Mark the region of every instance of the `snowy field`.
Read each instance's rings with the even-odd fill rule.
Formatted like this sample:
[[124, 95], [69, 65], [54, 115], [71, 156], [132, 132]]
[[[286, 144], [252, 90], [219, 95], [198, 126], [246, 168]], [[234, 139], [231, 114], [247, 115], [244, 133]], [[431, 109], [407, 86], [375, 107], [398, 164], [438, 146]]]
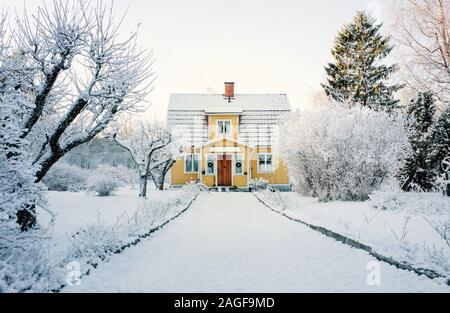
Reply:
[[444, 275], [450, 276], [450, 248], [443, 238], [434, 228], [450, 221], [450, 198], [444, 197], [437, 193], [409, 193], [404, 196], [407, 201], [395, 209], [391, 208], [386, 210], [375, 208], [372, 202], [355, 202], [347, 201], [321, 202], [314, 198], [301, 196], [297, 193], [275, 193], [265, 192], [259, 194], [272, 208], [283, 211], [286, 215], [317, 226], [321, 226], [372, 247], [379, 253], [390, 256], [399, 261], [405, 261], [419, 268], [425, 268], [434, 270]]
[[[119, 218], [125, 214], [131, 214], [137, 210], [139, 202], [137, 195], [137, 190], [126, 187], [119, 190], [116, 195], [109, 197], [99, 197], [94, 195], [90, 195], [85, 192], [48, 192], [49, 209], [56, 215], [54, 224], [51, 230], [54, 252], [59, 251], [67, 247], [70, 236], [81, 229], [93, 224], [113, 225], [117, 222]], [[175, 199], [180, 194], [180, 190], [173, 190], [164, 192], [156, 190], [149, 190], [149, 198], [157, 200], [166, 200]], [[45, 226], [50, 222], [51, 218], [49, 214], [44, 211], [38, 212], [39, 222]]]
[[[55, 275], [61, 283], [65, 284], [66, 271], [61, 269], [73, 260], [80, 263], [83, 272], [89, 269], [92, 265], [109, 257], [112, 251], [134, 240], [140, 235], [144, 234], [154, 227], [160, 225], [180, 212], [195, 194], [195, 190], [191, 191], [186, 189], [162, 191], [149, 189], [148, 200], [139, 200], [136, 189], [126, 187], [119, 190], [116, 195], [108, 197], [99, 197], [83, 192], [48, 192], [49, 207], [55, 216], [53, 225], [47, 234], [50, 239], [49, 246], [49, 253], [52, 265], [59, 274]], [[51, 223], [51, 216], [45, 211], [38, 211], [39, 223], [45, 228]], [[160, 208], [165, 206], [169, 206], [168, 211]], [[156, 213], [148, 215], [148, 211]], [[55, 282], [55, 288], [60, 284]], [[82, 234], [79, 236], [73, 237], [77, 234]]]
[[[291, 221], [267, 209], [251, 193], [202, 193], [186, 213], [147, 239], [118, 255], [114, 255], [107, 263], [103, 263], [88, 276], [82, 278], [80, 286], [68, 286], [62, 291], [70, 292], [338, 292], [450, 292], [450, 288], [439, 281], [434, 281], [383, 263], [372, 263], [376, 260], [363, 251], [351, 248], [324, 236], [300, 224]], [[380, 264], [379, 284], [368, 284], [367, 278], [373, 265]]]

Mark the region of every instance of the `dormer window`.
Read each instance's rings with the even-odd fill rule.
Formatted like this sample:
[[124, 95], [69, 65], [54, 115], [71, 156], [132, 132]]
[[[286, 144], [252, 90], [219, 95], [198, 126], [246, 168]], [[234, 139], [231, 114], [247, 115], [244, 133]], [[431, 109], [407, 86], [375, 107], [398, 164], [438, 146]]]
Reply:
[[218, 120], [217, 123], [217, 133], [220, 135], [231, 135], [231, 128], [232, 128], [231, 124], [231, 120]]

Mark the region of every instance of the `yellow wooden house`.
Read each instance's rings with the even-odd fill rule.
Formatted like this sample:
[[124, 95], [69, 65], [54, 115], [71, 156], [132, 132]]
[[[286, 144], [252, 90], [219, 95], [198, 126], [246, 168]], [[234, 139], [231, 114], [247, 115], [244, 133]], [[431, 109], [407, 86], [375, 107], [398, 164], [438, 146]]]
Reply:
[[234, 83], [225, 83], [225, 92], [221, 94], [171, 94], [168, 112], [168, 125], [175, 137], [181, 138], [182, 146], [182, 154], [171, 170], [171, 186], [181, 186], [191, 182], [200, 182], [209, 188], [234, 188], [242, 190], [248, 190], [251, 181], [260, 178], [267, 180], [272, 186], [284, 190], [290, 189], [289, 171], [287, 167], [280, 156], [278, 149], [280, 140], [280, 118], [291, 110], [287, 95], [283, 94], [234, 94]]

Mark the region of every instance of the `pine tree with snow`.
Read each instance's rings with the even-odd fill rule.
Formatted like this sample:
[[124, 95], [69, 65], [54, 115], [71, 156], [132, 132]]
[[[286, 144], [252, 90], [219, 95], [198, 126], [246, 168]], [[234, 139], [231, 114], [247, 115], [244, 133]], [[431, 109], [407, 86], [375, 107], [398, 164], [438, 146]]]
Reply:
[[431, 92], [424, 92], [418, 94], [417, 98], [412, 100], [408, 108], [408, 112], [410, 137], [410, 142], [412, 150], [411, 154], [406, 160], [405, 165], [401, 172], [401, 176], [403, 181], [402, 189], [409, 191], [418, 187], [425, 191], [429, 191], [433, 188], [436, 177], [433, 161], [431, 156], [433, 149], [432, 133], [435, 120], [436, 107], [434, 97]]
[[440, 116], [433, 128], [432, 135], [432, 146], [431, 159], [434, 165], [436, 172], [442, 173], [441, 163], [444, 158], [450, 156], [450, 105], [448, 105], [444, 111]]
[[322, 85], [326, 93], [330, 99], [340, 102], [355, 104], [356, 103], [377, 110], [383, 109], [392, 110], [398, 102], [393, 96], [394, 92], [400, 89], [401, 85], [388, 85], [387, 80], [397, 69], [396, 65], [387, 66], [380, 63], [390, 54], [393, 48], [390, 44], [390, 38], [384, 36], [379, 32], [383, 24], [377, 24], [374, 18], [364, 12], [358, 12], [352, 23], [345, 25], [338, 35], [332, 52], [334, 62], [329, 64], [325, 67], [327, 75], [327, 83]]

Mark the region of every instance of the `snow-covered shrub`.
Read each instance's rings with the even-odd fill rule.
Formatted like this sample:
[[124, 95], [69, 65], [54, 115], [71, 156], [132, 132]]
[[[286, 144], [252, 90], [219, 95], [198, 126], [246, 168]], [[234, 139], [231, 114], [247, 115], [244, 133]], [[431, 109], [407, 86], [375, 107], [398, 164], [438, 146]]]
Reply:
[[390, 115], [385, 112], [378, 112], [358, 106], [350, 107], [340, 104], [332, 103], [316, 110], [296, 112], [287, 117], [283, 124], [284, 139], [280, 144], [282, 153], [289, 166], [290, 172], [298, 184], [295, 188], [303, 194], [319, 197], [322, 201], [335, 200], [367, 200], [370, 194], [384, 182], [394, 176], [402, 164], [409, 147], [407, 135], [404, 128], [405, 120], [401, 115]]
[[120, 186], [120, 182], [114, 177], [106, 176], [101, 176], [91, 175], [88, 180], [88, 192], [96, 195], [100, 197], [108, 197], [114, 195]]
[[33, 230], [26, 233], [20, 231], [18, 226], [14, 219], [7, 221], [0, 216], [0, 293], [25, 292], [46, 292], [51, 282], [54, 270], [50, 263], [48, 252], [46, 245], [46, 241], [41, 238], [43, 234], [39, 231]]
[[396, 210], [405, 208], [407, 204], [407, 197], [405, 197], [406, 193], [402, 191], [400, 187], [397, 182], [393, 181], [382, 185], [379, 190], [375, 190], [369, 197], [372, 206], [378, 209], [385, 210]]
[[[444, 214], [450, 216], [450, 197], [447, 197], [437, 192], [434, 193], [430, 192], [427, 193], [423, 192], [405, 192], [400, 190], [392, 185], [384, 186], [379, 190], [370, 195], [370, 204], [374, 207], [379, 209], [396, 211], [394, 210], [403, 210], [405, 211], [410, 210], [417, 212], [431, 214]], [[442, 220], [447, 221], [444, 217]]]
[[66, 163], [58, 163], [53, 166], [43, 179], [43, 183], [47, 186], [50, 191], [66, 191], [77, 192], [86, 189], [86, 182], [89, 175], [88, 171], [75, 166], [70, 165]]
[[87, 181], [88, 188], [88, 192], [95, 194], [101, 197], [107, 197], [113, 195], [118, 189], [118, 188], [127, 184], [131, 181], [129, 176], [130, 172], [123, 167], [118, 168], [116, 167], [104, 166], [100, 166], [92, 172]]
[[123, 242], [117, 230], [117, 225], [105, 225], [100, 222], [90, 225], [72, 235], [69, 251], [67, 256], [67, 260], [71, 260], [84, 261], [93, 264], [97, 263], [102, 260], [104, 260], [122, 246]]
[[125, 214], [121, 216], [120, 223], [122, 229], [128, 236], [135, 237], [139, 236], [148, 231], [154, 226], [166, 219], [168, 213], [171, 208], [178, 205], [182, 202], [177, 199], [169, 201], [151, 200], [146, 199], [142, 199], [136, 211], [129, 215]]
[[266, 180], [262, 178], [258, 178], [256, 179], [250, 180], [249, 185], [250, 190], [254, 191], [258, 191], [267, 190], [269, 187], [269, 182]]
[[169, 219], [175, 215], [189, 203], [200, 190], [199, 186], [196, 184], [188, 184], [183, 186], [176, 197], [161, 200], [155, 199], [141, 199], [137, 210], [130, 214], [125, 214], [120, 217], [118, 224], [120, 229], [128, 236], [135, 237], [144, 234], [154, 227]]

